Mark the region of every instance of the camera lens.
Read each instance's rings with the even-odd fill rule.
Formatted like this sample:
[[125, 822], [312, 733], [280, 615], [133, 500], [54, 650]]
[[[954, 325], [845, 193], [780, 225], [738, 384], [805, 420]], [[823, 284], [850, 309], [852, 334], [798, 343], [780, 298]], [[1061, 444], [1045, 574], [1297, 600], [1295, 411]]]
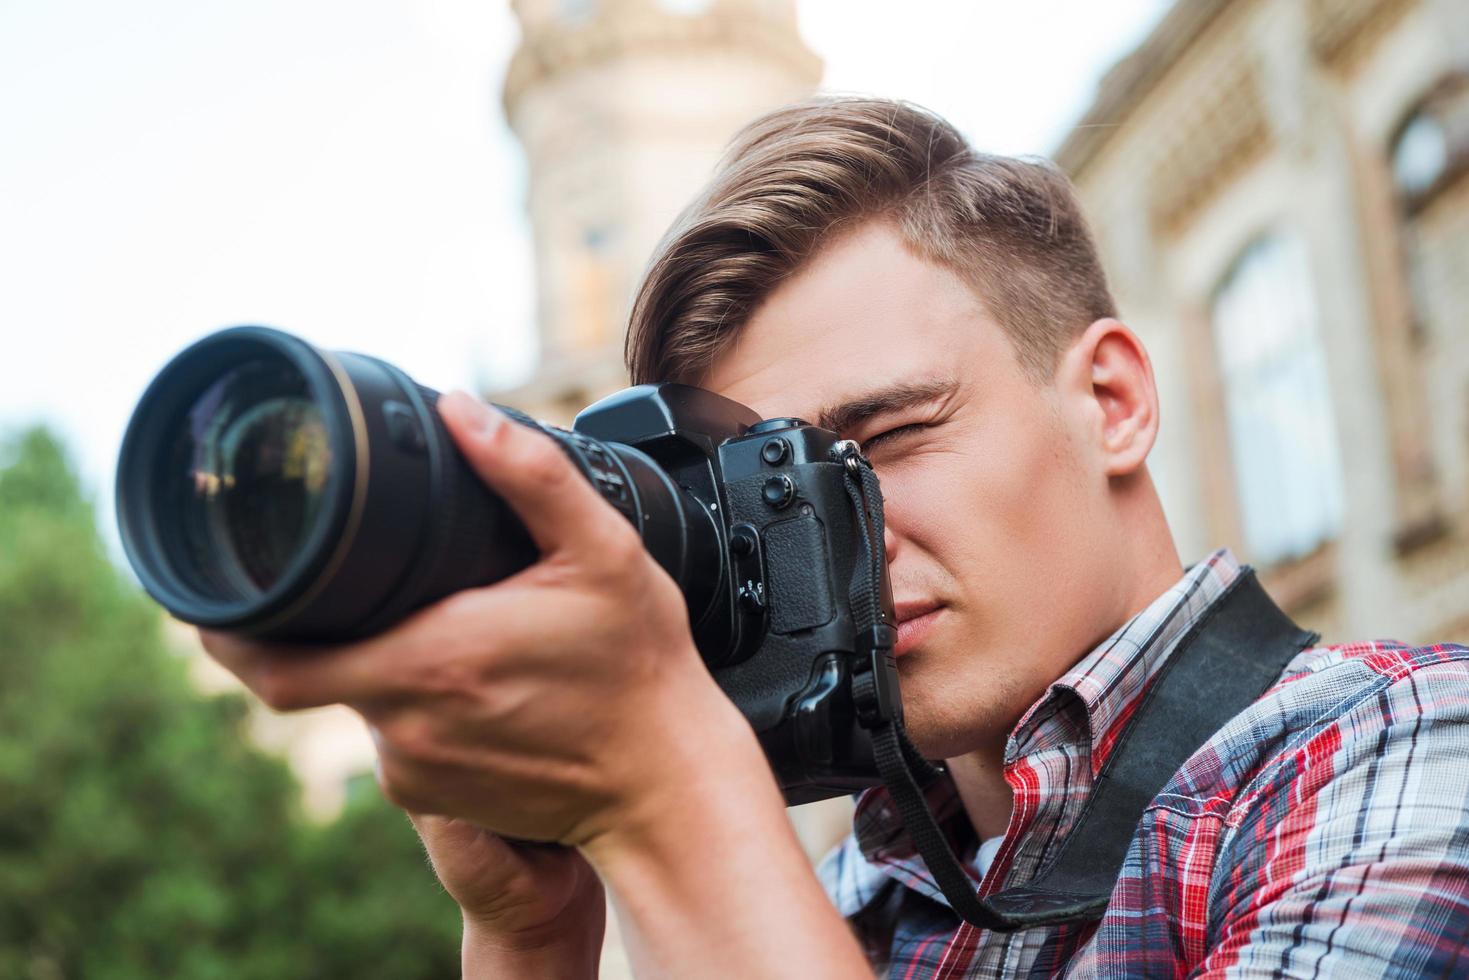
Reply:
[[[296, 337], [263, 327], [237, 327], [205, 337], [175, 357], [146, 390], [129, 424], [118, 462], [117, 509], [123, 546], [144, 587], [177, 618], [203, 626], [295, 641], [339, 640], [371, 634], [435, 599], [510, 576], [535, 561], [537, 551], [521, 521], [462, 458], [436, 410], [438, 395], [387, 362], [357, 354], [319, 350]], [[581, 473], [640, 534], [650, 553], [683, 588], [696, 625], [723, 599], [722, 544], [711, 512], [639, 449], [547, 427], [507, 409], [519, 423], [542, 430], [561, 445]]]
[[[123, 546], [144, 587], [179, 619], [213, 628], [263, 631], [283, 622], [288, 630], [326, 631], [312, 619], [354, 539], [353, 520], [361, 515], [367, 447], [354, 420], [362, 418], [358, 396], [340, 366], [297, 338], [264, 328], [240, 327], [208, 336], [177, 355], [146, 389], [127, 430], [118, 462], [117, 507]], [[359, 576], [337, 587], [369, 603], [381, 600]]]
[[218, 600], [239, 600], [261, 595], [277, 582], [301, 547], [322, 509], [332, 471], [332, 453], [322, 413], [311, 397], [305, 377], [284, 358], [264, 356], [234, 367], [207, 387], [183, 413], [163, 463], [167, 468], [159, 485], [164, 494], [166, 511], [177, 515], [165, 545], [175, 565], [196, 590]]

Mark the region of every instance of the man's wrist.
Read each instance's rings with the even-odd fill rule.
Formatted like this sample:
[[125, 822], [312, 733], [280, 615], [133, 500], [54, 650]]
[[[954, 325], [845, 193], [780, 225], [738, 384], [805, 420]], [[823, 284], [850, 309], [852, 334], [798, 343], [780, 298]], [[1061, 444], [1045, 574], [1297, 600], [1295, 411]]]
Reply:
[[613, 896], [633, 962], [661, 975], [725, 975], [752, 978], [792, 976], [850, 978], [871, 975], [856, 943], [817, 882], [785, 812], [784, 801], [755, 736], [741, 717], [733, 727], [716, 718], [705, 729], [696, 749], [703, 755], [690, 761], [679, 782], [661, 786], [618, 814], [618, 820], [582, 844], [581, 849]]
[[673, 734], [659, 757], [654, 779], [607, 818], [605, 826], [581, 845], [581, 851], [607, 884], [614, 884], [612, 876], [634, 854], [654, 856], [661, 862], [676, 858], [691, 841], [710, 842], [716, 826], [727, 820], [736, 825], [753, 809], [783, 815], [784, 803], [759, 743], [744, 717], [721, 694], [719, 703], [698, 715], [696, 733]]
[[465, 980], [488, 980], [492, 978], [530, 976], [552, 980], [575, 980], [597, 977], [599, 968], [603, 929], [586, 929], [581, 922], [570, 928], [555, 922], [533, 933], [518, 933], [510, 937], [466, 915], [464, 919], [461, 952], [462, 973]]

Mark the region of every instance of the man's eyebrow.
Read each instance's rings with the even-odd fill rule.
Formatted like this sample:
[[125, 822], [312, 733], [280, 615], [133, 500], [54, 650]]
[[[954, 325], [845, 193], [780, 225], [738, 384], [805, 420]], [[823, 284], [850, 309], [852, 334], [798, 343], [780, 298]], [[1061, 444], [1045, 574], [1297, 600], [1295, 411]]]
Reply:
[[816, 421], [819, 426], [840, 433], [849, 431], [870, 418], [928, 402], [950, 394], [958, 388], [958, 381], [951, 379], [914, 382], [902, 382], [887, 386], [821, 410]]

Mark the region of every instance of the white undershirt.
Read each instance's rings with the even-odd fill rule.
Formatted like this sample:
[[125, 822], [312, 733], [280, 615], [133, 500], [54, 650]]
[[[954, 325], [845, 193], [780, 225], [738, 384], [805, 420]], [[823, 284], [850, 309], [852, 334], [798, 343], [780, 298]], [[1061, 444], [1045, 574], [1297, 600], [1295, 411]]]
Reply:
[[1000, 835], [981, 841], [972, 865], [982, 877], [986, 874], [1000, 848], [1004, 838]]

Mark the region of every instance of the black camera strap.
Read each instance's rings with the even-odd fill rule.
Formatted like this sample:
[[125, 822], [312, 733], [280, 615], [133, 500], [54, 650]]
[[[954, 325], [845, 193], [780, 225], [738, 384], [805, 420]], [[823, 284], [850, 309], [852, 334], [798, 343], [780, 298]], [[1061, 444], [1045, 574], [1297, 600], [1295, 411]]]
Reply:
[[879, 772], [917, 849], [955, 913], [973, 926], [1000, 931], [1096, 920], [1104, 913], [1134, 833], [1147, 806], [1182, 764], [1224, 724], [1255, 701], [1275, 682], [1289, 660], [1319, 637], [1296, 626], [1270, 599], [1248, 567], [1182, 638], [1149, 687], [1098, 776], [1078, 820], [1054, 859], [1029, 884], [982, 897], [955, 855], [922, 793], [940, 774], [916, 749], [905, 735], [893, 653], [894, 629], [883, 622], [882, 587], [884, 567], [882, 498], [875, 474], [853, 444], [843, 455], [849, 495], [856, 510], [865, 559], [852, 578], [850, 597], [858, 631], [858, 663], [854, 671], [853, 695], [861, 724], [870, 732]]

